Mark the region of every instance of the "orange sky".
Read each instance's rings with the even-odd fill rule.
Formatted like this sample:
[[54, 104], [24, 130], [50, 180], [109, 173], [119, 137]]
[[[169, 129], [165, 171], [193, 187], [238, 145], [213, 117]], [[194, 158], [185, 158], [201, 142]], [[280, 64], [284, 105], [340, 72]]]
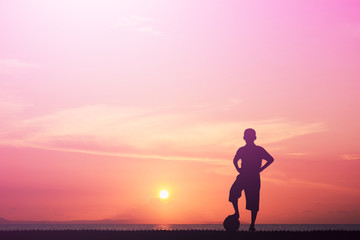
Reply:
[[[355, 1], [211, 1], [66, 1], [54, 2], [42, 0], [22, 1], [8, 1], [0, 2], [0, 37], [0, 66], [0, 217], [12, 220], [39, 220], [120, 219], [133, 223], [217, 223], [234, 210], [227, 200], [229, 189], [236, 176], [232, 160], [237, 149], [244, 144], [242, 137], [244, 129], [251, 127], [257, 131], [258, 139], [255, 143], [265, 148], [275, 159], [275, 163], [263, 172], [260, 208], [257, 223], [360, 223], [360, 189], [358, 171], [360, 164], [359, 92], [360, 88], [360, 24], [359, 3]], [[241, 222], [250, 222], [250, 217], [241, 198], [240, 203]], [[169, 190], [170, 198], [162, 201], [158, 195], [161, 189]]]

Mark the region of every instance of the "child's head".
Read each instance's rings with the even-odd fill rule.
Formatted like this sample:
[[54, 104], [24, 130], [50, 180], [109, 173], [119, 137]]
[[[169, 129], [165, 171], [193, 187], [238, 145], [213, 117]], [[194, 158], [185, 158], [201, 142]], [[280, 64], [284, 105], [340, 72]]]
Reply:
[[246, 142], [254, 142], [256, 139], [256, 133], [254, 129], [250, 128], [249, 128], [245, 130], [244, 133], [244, 137], [243, 137]]

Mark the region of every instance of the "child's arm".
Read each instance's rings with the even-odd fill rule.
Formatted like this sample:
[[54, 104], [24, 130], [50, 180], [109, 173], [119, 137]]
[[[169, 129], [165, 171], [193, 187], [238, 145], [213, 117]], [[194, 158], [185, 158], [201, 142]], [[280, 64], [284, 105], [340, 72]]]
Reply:
[[274, 162], [274, 158], [264, 149], [262, 150], [264, 151], [263, 158], [265, 161], [268, 161], [261, 167], [259, 172], [261, 172], [265, 169], [271, 164]]
[[236, 169], [240, 174], [241, 172], [241, 168], [239, 168], [238, 162], [240, 159], [240, 157], [239, 150], [238, 150], [233, 160], [233, 163]]

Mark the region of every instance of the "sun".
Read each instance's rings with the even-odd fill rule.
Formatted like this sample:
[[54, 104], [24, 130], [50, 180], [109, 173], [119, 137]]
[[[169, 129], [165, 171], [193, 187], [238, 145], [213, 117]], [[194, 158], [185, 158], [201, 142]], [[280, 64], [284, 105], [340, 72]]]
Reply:
[[161, 190], [159, 194], [161, 199], [167, 199], [169, 196], [169, 192], [166, 190]]

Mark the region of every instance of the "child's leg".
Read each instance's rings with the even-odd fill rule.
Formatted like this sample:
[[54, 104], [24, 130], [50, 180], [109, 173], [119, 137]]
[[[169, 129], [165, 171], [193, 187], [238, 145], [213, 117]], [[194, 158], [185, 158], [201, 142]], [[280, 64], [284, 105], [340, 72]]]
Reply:
[[238, 200], [234, 201], [232, 201], [233, 207], [234, 207], [235, 213], [234, 215], [238, 218], [239, 218], [239, 213], [238, 204]]
[[253, 231], [255, 231], [255, 226], [254, 228], [256, 218], [257, 216], [257, 212], [259, 211], [251, 211], [251, 222], [250, 229], [248, 230]]
[[229, 200], [233, 205], [235, 212], [234, 217], [235, 215], [238, 219], [239, 217], [238, 200], [241, 196], [241, 193], [243, 189], [240, 178], [240, 174], [239, 174], [236, 179], [232, 186], [231, 187], [229, 195]]

